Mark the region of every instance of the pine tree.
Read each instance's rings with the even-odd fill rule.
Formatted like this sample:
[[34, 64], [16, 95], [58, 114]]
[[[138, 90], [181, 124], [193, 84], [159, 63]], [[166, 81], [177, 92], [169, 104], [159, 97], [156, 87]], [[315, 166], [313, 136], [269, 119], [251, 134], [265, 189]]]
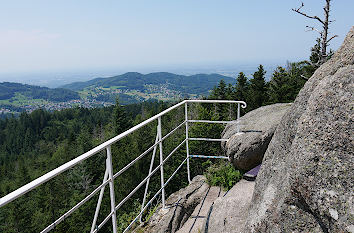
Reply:
[[248, 100], [248, 96], [249, 86], [250, 84], [247, 78], [243, 72], [240, 72], [237, 78], [237, 84], [236, 82], [235, 92], [234, 96], [235, 100], [246, 101]]
[[226, 99], [228, 100], [232, 100], [234, 96], [235, 92], [234, 94], [234, 88], [232, 84], [230, 83], [229, 83], [226, 89]]
[[120, 105], [118, 97], [117, 96], [115, 106], [113, 110], [113, 119], [114, 133], [117, 135], [125, 131], [130, 128], [131, 124], [129, 119], [123, 106]]
[[[216, 88], [215, 86], [208, 98], [210, 99], [221, 100], [226, 100], [231, 98], [230, 94], [232, 93], [232, 87], [226, 85], [226, 83], [222, 78]], [[218, 120], [227, 119], [228, 115], [228, 109], [226, 105], [224, 104], [213, 104], [214, 110], [214, 114], [218, 116]]]
[[259, 65], [258, 70], [253, 74], [253, 78], [250, 81], [250, 92], [249, 92], [251, 97], [250, 100], [250, 105], [251, 109], [254, 109], [260, 107], [267, 102], [267, 87], [265, 79], [265, 75], [266, 71], [264, 69], [262, 65]]
[[[307, 80], [307, 79], [303, 78], [307, 75], [307, 72], [310, 72], [307, 69], [308, 66], [303, 62], [297, 62], [293, 63], [289, 63], [287, 68], [287, 72], [289, 76], [289, 86], [290, 84], [292, 88], [291, 91], [291, 99], [294, 100], [302, 87], [303, 87]], [[313, 74], [308, 74], [310, 78], [310, 76]], [[314, 69], [313, 72], [315, 71]]]
[[209, 99], [217, 99], [224, 100], [228, 97], [227, 96], [228, 89], [226, 83], [223, 79], [219, 82], [218, 86], [215, 86], [212, 91], [210, 95], [209, 94]]
[[293, 91], [291, 85], [290, 79], [288, 74], [284, 68], [279, 66], [277, 68], [272, 75], [272, 78], [269, 84], [269, 99], [270, 103], [284, 103], [293, 101], [292, 97], [292, 93]]

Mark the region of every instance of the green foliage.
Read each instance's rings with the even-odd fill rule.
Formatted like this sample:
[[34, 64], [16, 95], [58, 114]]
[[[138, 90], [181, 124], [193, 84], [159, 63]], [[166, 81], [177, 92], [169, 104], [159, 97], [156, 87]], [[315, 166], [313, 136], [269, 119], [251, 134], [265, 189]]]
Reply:
[[[89, 150], [131, 126], [131, 118], [137, 124], [171, 105], [170, 104], [155, 102], [123, 107], [118, 102], [116, 106], [93, 109], [78, 108], [51, 112], [37, 110], [29, 114], [24, 112], [17, 118], [0, 120], [0, 197], [5, 195], [36, 178]], [[49, 182], [33, 190], [24, 196], [2, 208], [0, 212], [0, 232], [39, 232], [80, 201], [102, 182], [105, 166], [105, 152], [103, 151], [71, 169]], [[112, 153], [114, 170], [117, 171], [135, 158], [153, 144], [156, 134], [156, 124], [151, 124], [112, 146]], [[151, 154], [144, 157], [115, 180], [116, 203], [117, 203], [145, 178], [148, 172]], [[55, 232], [85, 232], [89, 231], [97, 200], [97, 196], [81, 207], [62, 223], [57, 226]], [[129, 201], [119, 210], [120, 226], [127, 224], [139, 208], [137, 203], [141, 203], [143, 188], [137, 192], [138, 202], [134, 199]], [[187, 177], [175, 176], [179, 179], [171, 180], [171, 186], [166, 190], [170, 193], [186, 184]], [[110, 212], [108, 189], [106, 188], [99, 221]], [[160, 179], [158, 173], [150, 179], [149, 191], [156, 192], [160, 186]], [[166, 173], [174, 170], [181, 157], [186, 155], [180, 152], [180, 156], [170, 160], [165, 166]], [[185, 134], [183, 130], [168, 142], [164, 143], [165, 154], [175, 146], [174, 141]], [[179, 115], [172, 115], [163, 122], [165, 126], [171, 128]], [[106, 232], [111, 231], [108, 223], [101, 231]], [[158, 162], [158, 155], [155, 160], [155, 167]]]
[[131, 127], [131, 122], [129, 118], [127, 117], [126, 112], [123, 106], [120, 105], [119, 100], [120, 99], [116, 98], [116, 102], [115, 106], [113, 110], [113, 116], [112, 123], [113, 121], [114, 131], [116, 135], [117, 135], [125, 131]]
[[208, 161], [203, 164], [207, 168], [205, 173], [204, 174], [207, 179], [208, 184], [212, 186], [220, 186], [227, 190], [231, 189], [242, 177], [243, 173], [238, 170], [235, 169], [230, 163], [223, 161], [213, 164], [209, 161]]
[[265, 80], [265, 75], [266, 71], [264, 69], [262, 65], [259, 65], [258, 69], [253, 75], [253, 77], [250, 81], [250, 99], [249, 97], [250, 102], [248, 103], [252, 109], [254, 109], [263, 106], [267, 101], [267, 84]]
[[[122, 214], [118, 214], [117, 219], [117, 228], [118, 232], [123, 232], [136, 217], [140, 212], [141, 210], [141, 206], [139, 198], [133, 201], [133, 202], [130, 206], [130, 211], [128, 212], [123, 212]], [[131, 227], [135, 227], [134, 225]]]
[[287, 73], [285, 69], [281, 67], [279, 67], [273, 72], [271, 81], [269, 83], [269, 91], [268, 89], [269, 97], [269, 101], [273, 103], [285, 103], [290, 102], [293, 100], [293, 96], [291, 94], [293, 93], [291, 80], [291, 76]]
[[237, 78], [237, 84], [235, 88], [234, 98], [238, 100], [244, 100], [248, 99], [249, 90], [250, 84], [247, 78], [243, 72], [240, 72]]
[[156, 205], [150, 208], [146, 217], [144, 221], [146, 222], [150, 221], [149, 220], [153, 215], [156, 211], [158, 207], [158, 205]]
[[[247, 109], [241, 109], [241, 115], [262, 106], [277, 103], [285, 103], [294, 101], [301, 88], [303, 87], [308, 78], [312, 76], [312, 75], [319, 66], [319, 40], [316, 44], [311, 50], [311, 54], [309, 61], [289, 62], [288, 63], [286, 68], [278, 67], [273, 73], [270, 81], [268, 83], [265, 79], [265, 71], [262, 65], [259, 66], [257, 71], [253, 75], [251, 79], [248, 79], [243, 72], [240, 72], [237, 77], [236, 83], [234, 86], [228, 85], [222, 80], [214, 88], [208, 98], [213, 99], [240, 100], [247, 102]], [[226, 106], [217, 104], [213, 112], [218, 114], [220, 118], [228, 119], [232, 118], [230, 116], [235, 115], [235, 108], [233, 108], [233, 114], [230, 114]], [[328, 59], [332, 53], [329, 54]], [[210, 107], [208, 110], [211, 111]]]

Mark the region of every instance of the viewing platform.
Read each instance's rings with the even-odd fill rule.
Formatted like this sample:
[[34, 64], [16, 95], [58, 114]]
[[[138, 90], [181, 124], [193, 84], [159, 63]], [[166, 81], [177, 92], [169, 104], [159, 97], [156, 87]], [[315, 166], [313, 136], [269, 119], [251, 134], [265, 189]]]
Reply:
[[[189, 141], [198, 141], [224, 142], [228, 139], [210, 138], [194, 138], [189, 136], [189, 127], [191, 123], [222, 124], [233, 123], [237, 125], [238, 134], [240, 132], [240, 109], [246, 107], [246, 103], [242, 101], [220, 100], [184, 100], [122, 133], [103, 143], [87, 152], [64, 164], [38, 178], [1, 198], [0, 199], [0, 208], [1, 208], [41, 185], [51, 180], [66, 171], [78, 165], [82, 162], [102, 151], [106, 151], [105, 170], [102, 183], [83, 199], [45, 228], [41, 232], [49, 232], [66, 219], [74, 212], [94, 196], [99, 193], [97, 204], [91, 227], [91, 233], [97, 232], [111, 219], [113, 232], [117, 233], [117, 211], [141, 188], [145, 185], [145, 190], [140, 212], [123, 232], [127, 232], [137, 222], [142, 221], [142, 216], [144, 213], [159, 196], [161, 200], [162, 208], [166, 208], [165, 199], [165, 188], [171, 180], [182, 167], [186, 164], [187, 178], [189, 183], [191, 182], [190, 165], [191, 158], [228, 159], [224, 156], [208, 155], [200, 155], [192, 154], [189, 150]], [[157, 120], [157, 131], [155, 143], [119, 171], [114, 171], [112, 160], [112, 145], [141, 128]], [[120, 187], [115, 187], [114, 180], [132, 166], [139, 160], [146, 155], [152, 152], [152, 157], [148, 174], [129, 194], [118, 203], [116, 203], [115, 190]], [[199, 120], [189, 119], [189, 104], [193, 103], [204, 104], [235, 104], [237, 115], [236, 120], [228, 121]], [[207, 211], [210, 207], [214, 200], [222, 194], [221, 188], [211, 187], [206, 194], [202, 204], [196, 208], [192, 215], [180, 232], [187, 232], [188, 227], [200, 226], [199, 218], [207, 215]], [[162, 117], [171, 111], [180, 107], [184, 109], [184, 121], [169, 132], [163, 135], [162, 130]], [[164, 165], [169, 158], [184, 145], [186, 149], [185, 158], [175, 170], [171, 176], [166, 179], [164, 176]], [[163, 141], [179, 129], [185, 128], [185, 139], [179, 144], [167, 155], [164, 154], [163, 145]], [[102, 222], [98, 223], [98, 218], [100, 211], [103, 197], [106, 186], [108, 186], [110, 203], [110, 213], [106, 216]], [[160, 175], [160, 189], [150, 198], [148, 194], [150, 178], [159, 171]], [[157, 154], [160, 163], [154, 168], [154, 163]]]

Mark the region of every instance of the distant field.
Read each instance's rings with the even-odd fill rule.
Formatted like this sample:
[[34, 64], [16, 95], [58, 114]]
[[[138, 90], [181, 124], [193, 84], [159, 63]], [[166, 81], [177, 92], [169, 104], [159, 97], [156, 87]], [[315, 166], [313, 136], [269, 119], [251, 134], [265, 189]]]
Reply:
[[21, 107], [27, 105], [44, 105], [49, 103], [49, 101], [42, 99], [34, 99], [27, 97], [24, 95], [20, 93], [16, 93], [15, 96], [9, 99], [4, 100], [0, 100], [0, 106], [3, 105], [12, 105], [16, 107]]

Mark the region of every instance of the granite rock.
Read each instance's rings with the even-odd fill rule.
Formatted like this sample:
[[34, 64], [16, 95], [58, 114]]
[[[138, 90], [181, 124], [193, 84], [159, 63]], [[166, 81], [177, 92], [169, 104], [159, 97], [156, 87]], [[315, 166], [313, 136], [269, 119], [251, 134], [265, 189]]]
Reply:
[[179, 230], [187, 220], [194, 210], [195, 208], [202, 200], [209, 187], [204, 176], [199, 175], [194, 177], [190, 184], [186, 187], [170, 195], [166, 201], [166, 208], [164, 208], [160, 205], [156, 211], [145, 225], [147, 225], [143, 227], [143, 232], [160, 233], [173, 233]]
[[241, 125], [240, 130], [243, 134], [237, 134], [237, 126], [235, 123], [231, 123], [226, 126], [222, 134], [222, 138], [230, 140], [226, 143], [222, 143], [222, 146], [231, 163], [237, 168], [243, 170], [249, 170], [261, 163], [265, 152], [272, 138], [276, 128], [280, 122], [282, 117], [292, 104], [288, 103], [279, 103], [258, 108], [246, 114], [240, 118]]
[[257, 180], [246, 224], [245, 232], [353, 232], [354, 224], [354, 191], [354, 130], [353, 113], [354, 75], [354, 27], [352, 27], [341, 46], [331, 59], [321, 66], [307, 82], [300, 92], [290, 110], [285, 114], [272, 139], [265, 154]]

